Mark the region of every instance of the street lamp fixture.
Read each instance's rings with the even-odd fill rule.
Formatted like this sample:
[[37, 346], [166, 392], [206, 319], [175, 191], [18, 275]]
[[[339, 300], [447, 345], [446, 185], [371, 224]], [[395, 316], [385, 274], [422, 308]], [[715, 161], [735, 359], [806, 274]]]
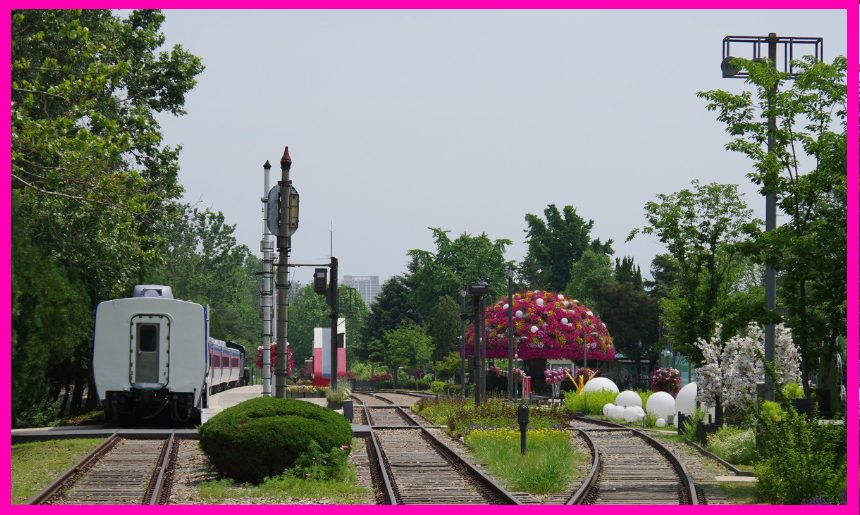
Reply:
[[[723, 40], [723, 56], [721, 67], [724, 78], [749, 78], [749, 73], [731, 65], [734, 58], [730, 54], [730, 43], [744, 43], [752, 45], [754, 61], [763, 62], [762, 45], [767, 44], [767, 56], [770, 67], [777, 68], [777, 45], [783, 45], [783, 72], [788, 73], [790, 79], [796, 78], [798, 73], [794, 71], [791, 61], [795, 58], [794, 45], [813, 45], [813, 57], [820, 62], [823, 56], [823, 38], [805, 37], [777, 37], [776, 33], [769, 33], [768, 36], [726, 36]], [[765, 287], [766, 309], [773, 312], [776, 308], [776, 271], [769, 265], [765, 265]], [[768, 154], [772, 153], [775, 143], [773, 135], [776, 131], [776, 122], [771, 104], [777, 92], [777, 83], [770, 90], [768, 111], [771, 113], [768, 119]], [[766, 195], [766, 232], [773, 231], [776, 227], [777, 209], [775, 195], [770, 193]], [[775, 326], [769, 323], [765, 328], [765, 359], [773, 363], [775, 352]], [[765, 382], [765, 400], [774, 401], [774, 392], [772, 380], [766, 375]]]

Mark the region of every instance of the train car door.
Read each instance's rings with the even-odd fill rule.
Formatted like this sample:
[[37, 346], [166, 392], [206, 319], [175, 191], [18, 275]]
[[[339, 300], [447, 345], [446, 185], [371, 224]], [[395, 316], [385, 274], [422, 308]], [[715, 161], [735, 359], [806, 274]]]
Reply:
[[131, 319], [130, 362], [130, 381], [135, 388], [150, 389], [157, 389], [166, 385], [169, 380], [169, 362], [170, 325], [168, 316], [162, 315], [136, 315]]

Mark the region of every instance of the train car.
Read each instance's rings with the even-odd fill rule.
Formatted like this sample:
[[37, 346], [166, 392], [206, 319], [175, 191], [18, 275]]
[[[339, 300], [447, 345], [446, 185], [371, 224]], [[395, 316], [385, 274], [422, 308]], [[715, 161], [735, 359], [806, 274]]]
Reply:
[[132, 298], [110, 300], [99, 304], [96, 311], [92, 364], [96, 389], [101, 403], [110, 418], [151, 418], [167, 410], [173, 420], [188, 422], [207, 406], [207, 394], [240, 385], [244, 363], [244, 351], [239, 344], [223, 342], [209, 337], [208, 308], [192, 302], [174, 299], [170, 287], [153, 285], [135, 286]]

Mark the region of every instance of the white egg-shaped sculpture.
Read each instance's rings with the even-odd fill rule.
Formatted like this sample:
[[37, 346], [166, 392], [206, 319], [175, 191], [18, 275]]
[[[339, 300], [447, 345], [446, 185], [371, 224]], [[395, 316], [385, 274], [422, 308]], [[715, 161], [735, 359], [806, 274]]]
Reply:
[[615, 400], [615, 404], [624, 406], [626, 407], [641, 406], [642, 402], [641, 398], [637, 392], [631, 390], [627, 390], [622, 392], [617, 396]]
[[640, 415], [644, 417], [646, 413], [644, 409], [640, 406], [635, 406]]
[[661, 418], [658, 418], [656, 421], [656, 426], [661, 428], [666, 426], [666, 422], [665, 419]]
[[544, 304], [544, 300], [542, 298], [538, 298], [536, 301], [536, 304], [539, 306], [543, 306]]
[[611, 409], [615, 407], [615, 405], [611, 403], [606, 403], [603, 408], [603, 412], [604, 416], [610, 416]]
[[646, 403], [646, 412], [651, 415], [660, 418], [668, 418], [668, 416], [673, 414], [675, 405], [675, 400], [668, 392], [654, 392], [648, 399]]
[[533, 325], [532, 327], [531, 325], [530, 332], [532, 333], [536, 333], [538, 331], [538, 327]]
[[630, 422], [634, 422], [639, 418], [639, 414], [635, 407], [628, 407], [623, 410], [623, 417], [626, 421]]
[[509, 304], [505, 303], [507, 304], [504, 304], [503, 309], [507, 311], [509, 308]]
[[524, 315], [523, 314], [522, 310], [517, 310], [515, 314], [516, 317], [520, 318]]
[[644, 411], [643, 413], [638, 413], [637, 417], [637, 421], [643, 421], [645, 417]]
[[561, 322], [563, 325], [567, 325], [568, 324], [568, 320], [567, 318], [563, 318], [562, 317]]
[[686, 415], [692, 415], [695, 411], [697, 391], [697, 385], [695, 382], [691, 382], [683, 387], [678, 393], [675, 399], [675, 404], [674, 413], [680, 412]]
[[615, 405], [612, 409], [609, 416], [615, 419], [619, 419], [623, 418], [625, 408], [623, 406], [619, 406]]
[[601, 377], [596, 377], [587, 382], [583, 388], [583, 392], [600, 391], [601, 389], [617, 393], [619, 390], [616, 384], [611, 380], [607, 378]]

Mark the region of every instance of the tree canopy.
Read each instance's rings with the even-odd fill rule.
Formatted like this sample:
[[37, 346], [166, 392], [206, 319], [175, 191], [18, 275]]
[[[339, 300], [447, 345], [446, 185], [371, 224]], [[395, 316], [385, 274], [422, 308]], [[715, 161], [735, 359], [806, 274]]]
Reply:
[[[166, 39], [160, 31], [164, 16], [157, 10], [134, 10], [124, 19], [106, 10], [11, 10], [11, 185], [13, 230], [12, 275], [12, 313], [13, 399], [32, 404], [46, 395], [50, 403], [64, 390], [63, 414], [67, 404], [72, 415], [80, 409], [85, 385], [91, 381], [92, 308], [99, 301], [128, 295], [149, 267], [159, 264], [164, 246], [159, 229], [179, 211], [175, 203], [183, 191], [177, 180], [179, 148], [165, 147], [156, 117], [158, 113], [184, 114], [185, 97], [203, 68], [200, 59], [176, 45], [170, 51], [156, 52]], [[93, 407], [97, 396], [90, 395], [87, 407]]]
[[435, 253], [418, 249], [411, 250], [407, 253], [412, 258], [410, 280], [416, 287], [410, 292], [410, 300], [424, 319], [429, 320], [435, 316], [439, 306], [439, 298], [445, 295], [457, 297], [461, 288], [466, 287], [472, 282], [488, 279], [492, 297], [496, 298], [506, 294], [507, 290], [506, 270], [511, 261], [506, 261], [504, 255], [506, 246], [512, 243], [506, 239], [490, 240], [486, 233], [476, 237], [463, 232], [455, 241], [449, 238], [446, 231], [436, 228], [430, 228], [434, 235], [437, 249]]
[[[759, 187], [762, 194], [774, 194], [779, 210], [787, 216], [785, 222], [769, 232], [752, 231], [753, 237], [743, 247], [744, 252], [758, 262], [770, 265], [778, 274], [779, 303], [787, 308], [785, 319], [802, 354], [802, 377], [808, 393], [808, 377], [816, 373], [826, 377], [836, 351], [835, 340], [847, 334], [847, 285], [845, 281], [847, 262], [847, 111], [846, 57], [838, 56], [831, 65], [808, 57], [791, 63], [799, 73], [790, 81], [787, 73], [780, 72], [766, 59], [761, 63], [739, 58], [732, 60], [733, 65], [750, 73], [747, 81], [755, 90], [736, 94], [720, 90], [701, 92], [697, 95], [708, 100], [707, 109], [718, 113], [717, 119], [726, 124], [726, 130], [732, 137], [725, 149], [744, 154], [752, 160], [754, 169], [748, 176]], [[768, 122], [770, 117], [776, 122], [772, 128]], [[768, 145], [769, 136], [775, 144]]]
[[693, 180], [693, 190], [686, 189], [673, 194], [657, 194], [659, 202], [650, 201], [645, 206], [647, 226], [632, 231], [626, 241], [632, 240], [638, 233], [654, 234], [665, 244], [677, 267], [676, 280], [668, 298], [662, 300], [663, 316], [676, 347], [697, 361], [701, 361], [701, 350], [694, 345], [696, 341], [711, 334], [725, 309], [726, 303], [733, 290], [733, 271], [738, 265], [738, 251], [736, 244], [744, 240], [749, 232], [755, 230], [760, 221], [755, 220], [737, 190], [737, 185], [701, 184]]
[[585, 250], [590, 249], [599, 254], [611, 255], [615, 252], [611, 249], [612, 239], [602, 244], [599, 238], [591, 240], [590, 233], [594, 225], [593, 219], [587, 222], [577, 214], [573, 206], [567, 205], [561, 213], [553, 203], [544, 210], [546, 221], [533, 214], [526, 214], [528, 251], [524, 259], [522, 276], [526, 281], [531, 289], [544, 289], [554, 291], [563, 291], [571, 281], [571, 265], [580, 260]]

